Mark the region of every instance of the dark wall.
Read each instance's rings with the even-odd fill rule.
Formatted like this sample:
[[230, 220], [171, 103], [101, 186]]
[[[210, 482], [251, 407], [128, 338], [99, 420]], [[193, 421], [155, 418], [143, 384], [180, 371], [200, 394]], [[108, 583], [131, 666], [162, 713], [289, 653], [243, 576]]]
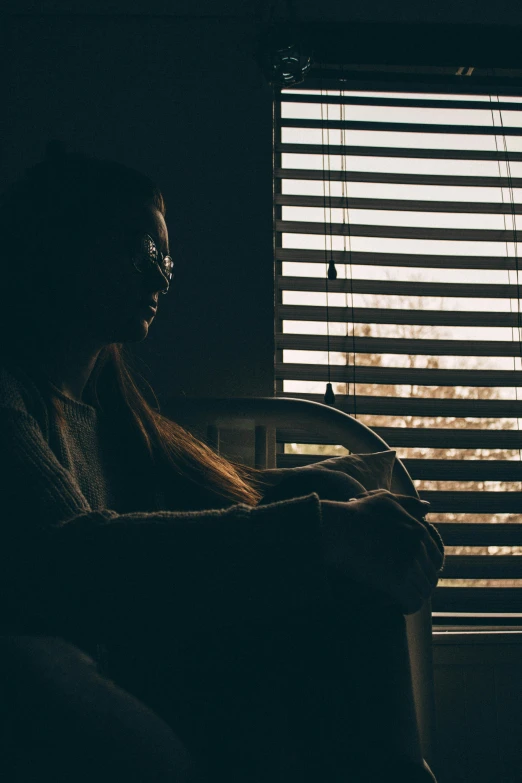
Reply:
[[[172, 293], [161, 302], [162, 308], [146, 342], [138, 348], [149, 367], [151, 379], [161, 398], [184, 393], [190, 396], [270, 396], [273, 392], [273, 289], [271, 179], [272, 110], [270, 90], [262, 78], [253, 57], [260, 23], [266, 20], [268, 1], [228, 0], [89, 0], [79, 8], [64, 0], [5, 0], [4, 10], [20, 12], [4, 19], [0, 34], [2, 106], [6, 111], [0, 139], [0, 178], [8, 183], [41, 157], [46, 140], [61, 137], [73, 147], [134, 166], [156, 179], [166, 196], [171, 242], [177, 263]], [[456, 5], [452, 0], [402, 0], [398, 3], [352, 4], [343, 0], [301, 0], [295, 4], [304, 23], [327, 21], [339, 29], [338, 22], [502, 24], [495, 36], [501, 39], [512, 23], [522, 23], [522, 4], [504, 0], [493, 3], [466, 0]], [[379, 50], [371, 28], [360, 50]], [[345, 37], [348, 52], [353, 38], [348, 30]]]
[[47, 138], [63, 138], [71, 146], [132, 165], [156, 179], [166, 196], [171, 244], [177, 262], [171, 295], [162, 299], [159, 315], [140, 351], [149, 366], [151, 378], [162, 398], [172, 394], [231, 396], [269, 395], [273, 394], [273, 298], [271, 153], [272, 135], [271, 91], [260, 76], [252, 55], [256, 30], [253, 20], [50, 15], [10, 18], [3, 32], [3, 86], [7, 120], [1, 138], [1, 180], [10, 181], [40, 158]]

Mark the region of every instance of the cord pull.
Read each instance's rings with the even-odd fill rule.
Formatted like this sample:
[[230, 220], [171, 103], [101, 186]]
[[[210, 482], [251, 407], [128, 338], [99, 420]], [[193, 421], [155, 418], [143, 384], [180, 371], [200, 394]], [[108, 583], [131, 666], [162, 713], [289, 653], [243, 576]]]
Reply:
[[324, 396], [324, 403], [328, 405], [334, 406], [335, 404], [335, 397], [331, 383], [327, 383], [326, 388], [326, 390]]
[[337, 272], [334, 261], [332, 259], [329, 264], [328, 271], [328, 279], [331, 280], [335, 280], [337, 277]]

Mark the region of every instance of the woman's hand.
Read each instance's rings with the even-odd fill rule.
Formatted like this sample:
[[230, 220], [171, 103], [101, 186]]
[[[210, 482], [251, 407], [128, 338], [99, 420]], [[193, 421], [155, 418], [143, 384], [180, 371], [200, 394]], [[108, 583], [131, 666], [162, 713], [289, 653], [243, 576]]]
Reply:
[[429, 504], [414, 497], [393, 494], [386, 490], [375, 490], [362, 497], [355, 498], [348, 502], [322, 501], [324, 557], [327, 565], [337, 575], [346, 577], [383, 593], [407, 615], [416, 612], [431, 594], [438, 581], [438, 574], [443, 562], [442, 555], [427, 528], [420, 520], [425, 516]]

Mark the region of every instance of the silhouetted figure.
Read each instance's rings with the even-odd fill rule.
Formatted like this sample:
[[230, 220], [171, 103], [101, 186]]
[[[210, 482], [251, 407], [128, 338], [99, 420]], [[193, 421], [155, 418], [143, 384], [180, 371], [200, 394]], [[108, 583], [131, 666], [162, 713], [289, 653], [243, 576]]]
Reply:
[[0, 553], [1, 766], [2, 780], [23, 783], [48, 778], [58, 783], [188, 781], [254, 783], [372, 781], [397, 773], [402, 782], [433, 779], [422, 763], [413, 724], [403, 613], [415, 612], [435, 586], [443, 558], [419, 500], [382, 491], [366, 492], [348, 476], [293, 473], [264, 495], [263, 474], [226, 461], [161, 413], [149, 388], [129, 367], [128, 346], [145, 339], [171, 283], [173, 269], [162, 195], [148, 178], [120, 164], [65, 152], [58, 143], [49, 144], [46, 157], [5, 193], [0, 206], [3, 298], [1, 311], [0, 440], [2, 451]]

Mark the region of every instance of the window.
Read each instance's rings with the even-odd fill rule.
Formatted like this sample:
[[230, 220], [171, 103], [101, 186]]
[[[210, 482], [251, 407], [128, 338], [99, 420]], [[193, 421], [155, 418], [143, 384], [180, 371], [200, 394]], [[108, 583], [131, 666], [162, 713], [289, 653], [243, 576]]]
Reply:
[[[435, 623], [457, 613], [513, 614], [522, 613], [522, 395], [522, 311], [522, 71], [494, 75], [471, 68], [388, 68], [325, 66], [311, 71], [304, 83], [276, 95], [275, 118], [276, 395], [323, 401], [327, 381], [332, 381], [337, 406], [376, 430], [404, 462], [422, 497], [432, 502], [432, 516], [447, 546], [447, 567], [432, 600]], [[305, 464], [320, 455], [342, 453], [334, 444], [285, 444], [280, 465]], [[328, 267], [333, 260], [337, 277], [328, 280]]]

